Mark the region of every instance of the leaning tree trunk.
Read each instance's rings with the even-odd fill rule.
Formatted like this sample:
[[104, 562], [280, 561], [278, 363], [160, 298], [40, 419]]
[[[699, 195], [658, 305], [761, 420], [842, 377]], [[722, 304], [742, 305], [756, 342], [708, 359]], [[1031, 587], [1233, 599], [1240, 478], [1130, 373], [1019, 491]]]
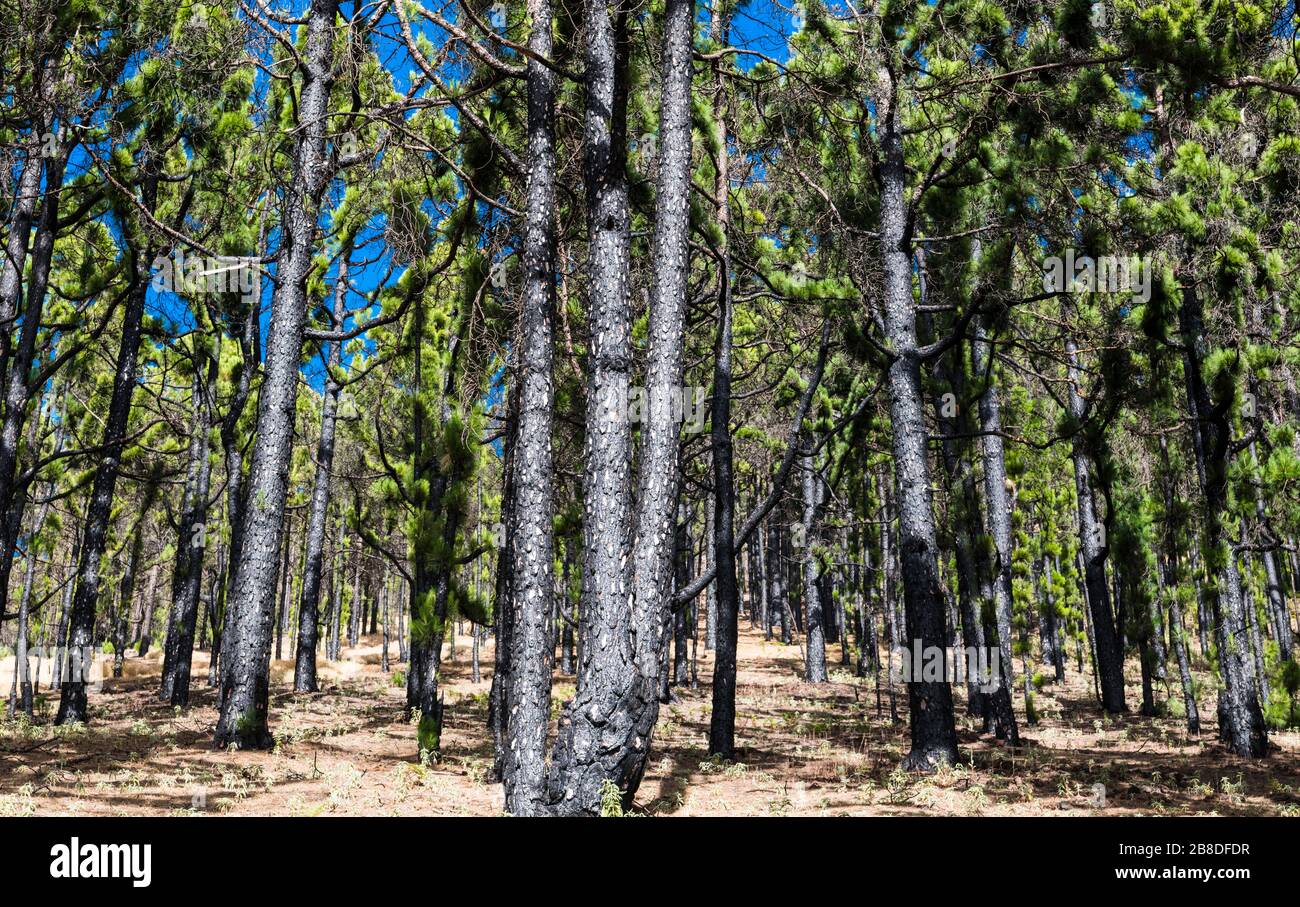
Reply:
[[284, 207], [282, 263], [273, 296], [255, 440], [250, 469], [244, 530], [226, 640], [221, 685], [221, 709], [214, 739], [219, 746], [266, 748], [273, 742], [268, 728], [270, 649], [279, 552], [292, 447], [300, 357], [307, 313], [306, 280], [313, 266], [314, 239], [321, 195], [328, 181], [330, 168], [326, 158], [327, 114], [333, 71], [334, 24], [340, 0], [312, 0], [305, 29], [298, 129], [292, 177]]
[[[105, 552], [112, 506], [138, 372], [138, 355], [142, 331], [142, 321], [148, 288], [147, 263], [152, 260], [152, 249], [143, 248], [136, 253], [135, 282], [129, 289], [123, 312], [113, 386], [106, 418], [99, 461], [95, 469], [84, 527], [70, 618], [69, 648], [73, 660], [72, 669], [64, 674], [59, 708], [55, 723], [61, 725], [87, 721], [87, 678], [91, 667], [96, 606], [100, 593], [102, 559]], [[146, 174], [142, 186], [143, 205], [151, 213], [156, 205], [158, 179], [151, 160], [141, 165]]]

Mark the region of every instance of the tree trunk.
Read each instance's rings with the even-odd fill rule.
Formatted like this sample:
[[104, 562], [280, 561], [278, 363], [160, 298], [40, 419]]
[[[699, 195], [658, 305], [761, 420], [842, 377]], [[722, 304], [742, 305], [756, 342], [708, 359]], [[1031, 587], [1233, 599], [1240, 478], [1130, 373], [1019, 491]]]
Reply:
[[[821, 497], [821, 477], [816, 467], [813, 456], [806, 454], [801, 457], [803, 547], [800, 552], [803, 575], [803, 595], [806, 631], [805, 638], [805, 681], [809, 683], [822, 683], [828, 680], [825, 651], [824, 610], [820, 594], [819, 578], [821, 567], [818, 550], [818, 528]], [[811, 449], [811, 439], [807, 445]]]
[[[212, 402], [209, 395], [215, 391], [218, 364], [215, 357], [205, 355], [195, 343], [195, 369], [191, 392], [192, 417], [188, 475], [178, 532], [172, 586], [172, 602], [165, 645], [160, 698], [176, 706], [188, 706], [196, 621], [203, 574], [203, 563], [207, 540], [206, 526], [211, 468], [208, 437], [212, 421]], [[206, 360], [207, 376], [203, 376], [203, 360]]]
[[[317, 446], [311, 506], [305, 538], [306, 556], [302, 589], [298, 613], [299, 629], [295, 663], [294, 690], [298, 692], [313, 692], [318, 690], [316, 672], [320, 593], [324, 568], [323, 554], [330, 497], [331, 476], [335, 447], [338, 402], [341, 388], [337, 373], [341, 366], [342, 341], [328, 343], [326, 382], [322, 399], [320, 435]], [[348, 260], [349, 247], [338, 258], [338, 276], [335, 282], [332, 318], [334, 329], [342, 329], [346, 308]], [[327, 657], [333, 657], [327, 644]]]
[[[510, 716], [504, 775], [506, 811], [513, 815], [544, 815], [545, 751], [549, 724], [553, 653], [549, 625], [554, 605], [554, 499], [552, 467], [553, 379], [553, 339], [555, 308], [554, 168], [554, 73], [532, 57], [527, 62], [528, 152], [529, 161], [522, 259], [523, 281], [519, 379], [521, 383], [514, 490], [515, 524], [511, 542], [512, 592], [511, 678], [506, 701]], [[543, 59], [552, 54], [552, 12], [550, 0], [528, 0], [531, 27], [528, 47]]]
[[1012, 581], [1012, 505], [1009, 496], [999, 403], [995, 380], [993, 347], [981, 318], [977, 323], [973, 357], [974, 369], [981, 388], [978, 405], [980, 418], [982, 462], [989, 534], [993, 543], [994, 610], [1000, 655], [998, 669], [990, 679], [994, 687], [988, 699], [994, 719], [997, 738], [1006, 738], [1012, 745], [1019, 745], [1018, 730], [1010, 695], [1014, 682], [1012, 639], [1013, 586]]
[[591, 346], [586, 446], [588, 484], [585, 497], [583, 599], [578, 692], [563, 711], [547, 784], [550, 809], [560, 815], [596, 814], [612, 786], [629, 807], [645, 768], [659, 705], [659, 669], [668, 631], [673, 521], [676, 504], [679, 428], [671, 413], [672, 394], [680, 394], [687, 257], [687, 205], [690, 189], [690, 81], [693, 10], [692, 0], [669, 0], [665, 10], [664, 81], [660, 115], [662, 157], [657, 189], [647, 375], [650, 414], [643, 431], [637, 503], [635, 548], [629, 545], [631, 526], [629, 501], [631, 440], [625, 412], [609, 418], [609, 410], [626, 400], [630, 354], [630, 313], [627, 297], [629, 222], [625, 161], [628, 7], [620, 0], [611, 11], [602, 1], [587, 0], [586, 180], [589, 218]]
[[[92, 667], [95, 612], [100, 593], [101, 563], [105, 551], [113, 501], [138, 372], [138, 355], [142, 331], [142, 321], [148, 288], [147, 267], [153, 256], [151, 247], [135, 251], [135, 283], [129, 289], [123, 311], [113, 387], [104, 426], [102, 446], [92, 483], [78, 562], [76, 585], [71, 608], [69, 646], [73, 661], [70, 672], [63, 676], [60, 704], [55, 723], [61, 725], [88, 721], [86, 680]], [[143, 172], [142, 196], [146, 211], [152, 212], [156, 204], [158, 180], [153, 161], [147, 160], [140, 165]]]
[[[31, 375], [59, 224], [59, 207], [66, 164], [73, 145], [66, 139], [60, 139], [53, 155], [47, 158], [39, 156], [52, 121], [47, 117], [35, 123], [13, 204], [5, 258], [0, 267], [0, 351], [4, 354], [0, 361], [4, 408], [0, 426], [0, 550], [7, 555], [0, 558], [0, 614], [8, 609], [10, 573], [14, 559], [6, 554], [16, 549], [26, 501], [26, 486], [18, 484], [17, 470], [21, 439], [33, 391]], [[37, 198], [41, 198], [41, 210], [31, 247], [31, 269], [27, 278], [26, 303], [20, 311], [18, 305], [23, 296], [23, 277]], [[41, 60], [38, 81], [42, 83], [44, 98], [53, 96], [56, 62]], [[17, 318], [21, 318], [16, 349], [10, 347], [12, 329]]]
[[315, 236], [320, 198], [331, 173], [326, 157], [327, 113], [332, 79], [334, 26], [339, 0], [312, 0], [306, 22], [297, 136], [292, 177], [285, 201], [281, 263], [272, 299], [270, 325], [248, 489], [248, 506], [225, 644], [226, 654], [222, 672], [221, 709], [214, 739], [219, 746], [266, 748], [273, 743], [267, 723], [269, 703], [269, 666], [276, 579], [291, 456], [299, 375], [298, 369], [307, 312], [306, 279], [313, 265]]
[[[1124, 687], [1122, 651], [1111, 603], [1111, 594], [1106, 578], [1106, 560], [1108, 553], [1105, 526], [1098, 518], [1095, 500], [1096, 496], [1090, 471], [1090, 457], [1081, 431], [1075, 436], [1072, 446], [1072, 456], [1075, 478], [1080, 543], [1087, 602], [1090, 611], [1095, 669], [1098, 675], [1102, 707], [1107, 713], [1118, 714], [1126, 711]], [[1071, 417], [1080, 424], [1087, 415], [1087, 406], [1081, 394], [1077, 348], [1072, 337], [1066, 337], [1068, 375], [1068, 399]]]
[[[731, 405], [733, 312], [728, 234], [730, 226], [730, 165], [728, 153], [727, 97], [721, 72], [715, 77], [714, 110], [721, 138], [715, 156], [714, 194], [721, 247], [715, 251], [718, 274], [718, 326], [715, 340], [711, 432], [714, 488], [712, 538], [716, 577], [713, 586], [714, 649], [715, 655], [712, 689], [712, 701], [708, 753], [730, 759], [734, 754], [739, 603], [736, 566], [735, 521], [735, 487], [731, 425]], [[683, 72], [670, 72], [672, 90], [681, 94], [672, 99], [682, 110], [672, 109], [673, 118], [688, 119], [689, 89], [689, 34], [680, 34], [665, 43], [666, 56], [672, 54]], [[714, 40], [726, 44], [730, 20], [719, 3], [713, 5], [712, 31]], [[694, 12], [693, 2], [682, 2], [668, 12], [681, 19]], [[677, 138], [689, 150], [689, 127], [682, 127], [685, 135]], [[682, 270], [678, 292], [685, 296], [685, 274]], [[685, 202], [682, 198], [681, 229], [685, 229]], [[670, 19], [669, 27], [683, 28], [676, 19]]]
[[1219, 700], [1220, 734], [1236, 755], [1261, 757], [1267, 754], [1268, 740], [1256, 690], [1241, 577], [1223, 522], [1228, 506], [1228, 475], [1231, 429], [1228, 413], [1232, 398], [1213, 404], [1202, 371], [1202, 354], [1205, 344], [1201, 302], [1195, 287], [1185, 287], [1179, 317], [1183, 339], [1188, 400], [1193, 431], [1200, 441], [1194, 445], [1202, 487], [1202, 543], [1207, 566], [1219, 575], [1204, 590], [1215, 631], [1219, 670], [1224, 684]]
[[[897, 86], [891, 85], [881, 136], [882, 159], [879, 167], [885, 339], [893, 356], [887, 374], [898, 511], [907, 637], [926, 647], [943, 647], [945, 640], [944, 602], [938, 571], [938, 553], [929, 477], [928, 450], [912, 284], [911, 241], [906, 207], [901, 104]], [[911, 747], [904, 764], [912, 770], [928, 770], [958, 760], [950, 687], [943, 681], [914, 680], [908, 684], [911, 725]]]

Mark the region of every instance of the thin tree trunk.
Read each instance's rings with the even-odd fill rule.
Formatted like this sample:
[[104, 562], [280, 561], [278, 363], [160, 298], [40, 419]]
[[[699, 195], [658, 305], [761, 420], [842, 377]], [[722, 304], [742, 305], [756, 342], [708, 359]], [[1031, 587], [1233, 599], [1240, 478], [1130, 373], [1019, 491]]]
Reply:
[[[1090, 457], [1081, 433], [1076, 436], [1072, 446], [1072, 456], [1075, 478], [1080, 545], [1087, 602], [1090, 610], [1094, 659], [1100, 690], [1101, 705], [1106, 712], [1116, 714], [1126, 711], [1124, 687], [1122, 652], [1116, 620], [1112, 612], [1110, 590], [1106, 580], [1106, 563], [1108, 548], [1104, 524], [1099, 520], [1096, 507], [1096, 495], [1090, 470]], [[1067, 392], [1071, 417], [1081, 423], [1087, 415], [1087, 406], [1081, 394], [1077, 348], [1072, 337], [1066, 337], [1066, 349], [1068, 372]]]
[[[718, 277], [718, 325], [715, 339], [711, 431], [714, 488], [712, 538], [716, 578], [712, 588], [714, 666], [708, 753], [730, 759], [734, 756], [739, 602], [736, 567], [735, 512], [735, 487], [731, 425], [731, 405], [733, 312], [728, 233], [730, 226], [730, 171], [726, 90], [720, 71], [715, 78], [714, 104], [721, 140], [713, 158], [716, 166], [714, 193], [721, 248], [716, 250]], [[694, 3], [680, 1], [669, 9], [669, 26], [685, 33], [668, 36], [664, 52], [681, 68], [665, 74], [674, 80], [668, 88], [680, 94], [673, 98], [672, 116], [684, 120], [689, 102], [689, 62], [690, 36], [678, 20], [693, 14]], [[716, 42], [726, 43], [730, 20], [720, 3], [713, 4], [712, 35]], [[684, 135], [675, 138], [689, 149], [689, 130], [678, 123]], [[685, 295], [685, 271], [681, 270], [679, 293]], [[665, 116], [670, 111], [665, 97]], [[682, 181], [680, 171], [673, 178]]]
[[993, 348], [982, 319], [977, 322], [973, 359], [977, 380], [982, 382], [978, 405], [980, 417], [982, 459], [989, 534], [993, 542], [994, 610], [1000, 655], [998, 669], [991, 678], [994, 688], [989, 695], [997, 737], [1006, 739], [1013, 745], [1019, 745], [1018, 730], [1010, 695], [1014, 682], [1012, 646], [1013, 595], [1012, 574], [1012, 505], [1009, 496], [999, 403], [995, 381]]
[[[60, 703], [55, 723], [61, 725], [88, 721], [86, 686], [92, 658], [96, 603], [100, 599], [101, 563], [107, 543], [108, 528], [138, 371], [138, 356], [148, 282], [144, 279], [153, 248], [142, 248], [136, 251], [136, 282], [128, 291], [122, 317], [113, 386], [104, 427], [102, 447], [93, 477], [78, 565], [76, 585], [71, 608], [69, 646], [73, 660], [72, 670], [63, 676]], [[152, 160], [147, 159], [140, 165], [143, 172], [142, 197], [145, 210], [153, 212], [157, 197], [158, 178]]]
[[189, 458], [189, 474], [178, 531], [172, 586], [172, 602], [165, 645], [160, 698], [176, 706], [188, 706], [196, 622], [203, 574], [203, 564], [207, 541], [206, 526], [211, 469], [208, 438], [212, 421], [212, 402], [209, 395], [215, 391], [218, 362], [195, 342], [194, 373], [191, 391], [192, 419]]
[[[338, 374], [342, 359], [342, 341], [328, 343], [326, 384], [322, 398], [321, 425], [315, 460], [316, 465], [308, 524], [305, 537], [306, 553], [302, 591], [298, 612], [299, 628], [295, 663], [294, 690], [298, 692], [313, 692], [318, 690], [316, 672], [320, 592], [324, 567], [323, 555], [335, 445], [338, 402], [341, 391]], [[338, 274], [334, 288], [332, 319], [335, 330], [342, 329], [346, 308], [349, 245], [338, 258]], [[327, 643], [327, 657], [334, 657]]]
[[823, 683], [828, 679], [825, 649], [824, 610], [820, 595], [819, 580], [821, 566], [817, 550], [818, 538], [819, 511], [821, 500], [821, 479], [812, 456], [806, 454], [801, 459], [802, 487], [802, 520], [804, 543], [800, 556], [803, 575], [803, 594], [805, 621], [805, 681], [809, 683]]

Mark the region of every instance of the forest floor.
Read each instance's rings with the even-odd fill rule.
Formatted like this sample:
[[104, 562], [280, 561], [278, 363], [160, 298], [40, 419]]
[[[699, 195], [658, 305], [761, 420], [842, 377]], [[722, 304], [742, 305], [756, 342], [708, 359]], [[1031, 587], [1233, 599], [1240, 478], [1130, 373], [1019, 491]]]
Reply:
[[[1300, 732], [1274, 733], [1271, 757], [1255, 762], [1233, 757], [1216, 741], [1213, 703], [1202, 702], [1203, 735], [1189, 740], [1181, 717], [1104, 719], [1093, 698], [1091, 677], [1068, 671], [1066, 683], [1047, 686], [1035, 699], [1040, 723], [1021, 727], [1024, 746], [1013, 750], [981, 734], [959, 704], [960, 764], [929, 776], [911, 775], [897, 768], [909, 742], [906, 724], [891, 721], [888, 692], [835, 663], [829, 684], [811, 685], [801, 682], [801, 647], [766, 641], [742, 619], [739, 659], [737, 759], [726, 763], [706, 758], [712, 660], [700, 646], [699, 685], [675, 689], [677, 700], [662, 710], [646, 775], [633, 812], [649, 815], [915, 815], [1139, 814], [1300, 815]], [[502, 789], [486, 780], [492, 757], [486, 722], [492, 645], [483, 647], [481, 682], [471, 683], [469, 637], [458, 638], [454, 661], [443, 660], [446, 715], [441, 759], [423, 766], [416, 757], [415, 728], [403, 721], [404, 686], [380, 670], [380, 642], [369, 636], [335, 663], [321, 662], [321, 693], [291, 693], [292, 661], [274, 662], [271, 719], [278, 746], [270, 752], [226, 752], [213, 750], [214, 696], [206, 684], [206, 653], [195, 653], [193, 705], [182, 712], [156, 700], [161, 653], [127, 660], [125, 675], [91, 696], [91, 725], [59, 730], [48, 724], [58, 698], [41, 695], [37, 722], [0, 720], [0, 815], [496, 815], [502, 812]], [[572, 677], [556, 676], [555, 703], [572, 695]], [[897, 708], [906, 715], [905, 690], [898, 688]], [[832, 645], [827, 657], [838, 663], [840, 647]]]

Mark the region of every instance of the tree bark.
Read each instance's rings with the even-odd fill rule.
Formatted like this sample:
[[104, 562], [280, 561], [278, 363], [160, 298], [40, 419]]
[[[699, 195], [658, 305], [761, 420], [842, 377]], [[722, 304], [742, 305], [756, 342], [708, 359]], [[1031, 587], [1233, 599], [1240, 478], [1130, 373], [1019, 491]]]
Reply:
[[805, 636], [805, 681], [809, 683], [822, 683], [828, 680], [825, 646], [824, 611], [819, 580], [821, 568], [818, 549], [821, 494], [821, 478], [812, 455], [805, 454], [801, 459], [802, 520], [804, 544], [800, 553], [803, 576], [803, 594], [806, 631]]
[[215, 392], [217, 359], [200, 350], [196, 342], [191, 406], [192, 416], [189, 458], [189, 480], [186, 485], [178, 532], [172, 584], [172, 602], [165, 645], [160, 698], [176, 706], [188, 706], [195, 630], [203, 573], [203, 563], [207, 540], [206, 526], [211, 469], [208, 437], [212, 420], [212, 403], [210, 395]]
[[682, 333], [687, 261], [687, 203], [690, 189], [690, 137], [689, 88], [694, 4], [689, 0], [669, 0], [665, 10], [664, 81], [660, 115], [662, 156], [657, 188], [647, 379], [650, 413], [643, 432], [635, 548], [632, 544], [629, 500], [631, 439], [625, 411], [630, 359], [630, 313], [627, 296], [629, 221], [625, 164], [628, 6], [620, 0], [611, 10], [602, 2], [587, 0], [586, 180], [589, 218], [591, 350], [586, 442], [588, 484], [585, 497], [583, 598], [578, 692], [564, 710], [546, 787], [550, 809], [560, 815], [597, 814], [611, 785], [628, 807], [642, 778], [659, 705], [658, 675], [670, 617], [669, 584], [678, 463], [679, 427], [671, 415], [672, 393], [680, 394]]
[[1236, 755], [1258, 757], [1266, 756], [1269, 742], [1256, 690], [1241, 575], [1223, 521], [1228, 509], [1228, 475], [1231, 428], [1228, 413], [1231, 399], [1213, 403], [1201, 369], [1205, 344], [1203, 316], [1197, 287], [1185, 287], [1179, 317], [1185, 353], [1184, 369], [1193, 432], [1199, 441], [1194, 445], [1202, 487], [1202, 546], [1208, 571], [1217, 572], [1216, 581], [1207, 585], [1204, 591], [1214, 628], [1219, 671], [1224, 685], [1219, 698], [1220, 734]]
[[[1083, 561], [1087, 603], [1090, 611], [1095, 665], [1099, 680], [1102, 707], [1107, 713], [1118, 714], [1126, 711], [1124, 687], [1122, 651], [1111, 603], [1111, 593], [1106, 577], [1106, 559], [1108, 555], [1105, 528], [1097, 516], [1096, 495], [1090, 470], [1090, 457], [1081, 428], [1073, 440], [1072, 457], [1075, 479], [1081, 556]], [[1079, 424], [1087, 417], [1087, 406], [1081, 394], [1077, 348], [1073, 338], [1066, 336], [1066, 350], [1068, 374], [1067, 391], [1071, 416]]]
[[[885, 339], [893, 356], [887, 374], [897, 497], [907, 636], [925, 647], [943, 647], [945, 640], [944, 602], [938, 571], [936, 534], [929, 479], [928, 449], [912, 283], [911, 240], [905, 197], [905, 170], [899, 93], [892, 81], [881, 123], [881, 162], [879, 167]], [[912, 770], [928, 770], [958, 760], [950, 686], [941, 681], [914, 680], [908, 684], [911, 725], [911, 747], [904, 764]]]
[[[152, 248], [142, 247], [134, 253], [133, 279], [123, 311], [113, 387], [104, 428], [101, 452], [94, 474], [78, 563], [76, 585], [71, 608], [69, 646], [73, 659], [73, 670], [63, 676], [60, 704], [55, 723], [61, 725], [88, 721], [86, 680], [92, 667], [95, 611], [100, 592], [102, 559], [105, 551], [112, 506], [138, 372], [138, 355], [142, 330], [142, 321], [148, 288], [147, 269], [152, 257]], [[143, 162], [142, 197], [146, 210], [152, 212], [156, 204], [158, 180], [152, 160]]]
[[[319, 602], [323, 571], [323, 557], [326, 522], [330, 503], [331, 477], [335, 447], [338, 403], [341, 387], [337, 375], [342, 359], [342, 341], [330, 341], [327, 346], [325, 387], [322, 397], [320, 434], [317, 446], [311, 506], [305, 539], [306, 553], [302, 591], [298, 612], [299, 630], [295, 661], [294, 690], [298, 692], [313, 692], [317, 690], [316, 666]], [[341, 329], [345, 320], [349, 247], [344, 249], [338, 260], [338, 274], [334, 288], [332, 322], [335, 329]]]
[[326, 157], [327, 113], [332, 79], [334, 26], [339, 0], [312, 0], [305, 29], [297, 139], [291, 184], [284, 205], [282, 262], [271, 304], [272, 309], [248, 488], [248, 504], [225, 646], [226, 654], [222, 670], [221, 709], [214, 739], [219, 746], [266, 748], [273, 742], [268, 727], [270, 653], [277, 568], [292, 447], [300, 358], [307, 311], [306, 280], [313, 266], [314, 243], [320, 199], [331, 173]]
[[1012, 507], [1009, 495], [1000, 414], [1000, 407], [994, 375], [993, 348], [981, 318], [977, 323], [973, 359], [977, 380], [982, 382], [978, 405], [980, 417], [982, 460], [987, 509], [986, 516], [994, 550], [994, 609], [1000, 654], [999, 667], [991, 681], [995, 685], [989, 696], [997, 737], [1006, 739], [1013, 745], [1019, 745], [1018, 730], [1010, 695], [1014, 682], [1011, 632], [1013, 603], [1011, 522]]
[[[511, 678], [506, 701], [510, 719], [504, 768], [505, 809], [514, 816], [545, 814], [545, 748], [549, 724], [553, 654], [549, 625], [554, 605], [554, 492], [552, 483], [553, 343], [555, 308], [555, 224], [554, 73], [532, 57], [527, 64], [528, 148], [529, 164], [522, 255], [523, 284], [519, 378], [521, 382], [514, 492], [515, 524], [511, 539], [512, 595]], [[550, 0], [528, 0], [531, 23], [529, 47], [538, 57], [549, 58], [552, 52], [552, 12]]]

